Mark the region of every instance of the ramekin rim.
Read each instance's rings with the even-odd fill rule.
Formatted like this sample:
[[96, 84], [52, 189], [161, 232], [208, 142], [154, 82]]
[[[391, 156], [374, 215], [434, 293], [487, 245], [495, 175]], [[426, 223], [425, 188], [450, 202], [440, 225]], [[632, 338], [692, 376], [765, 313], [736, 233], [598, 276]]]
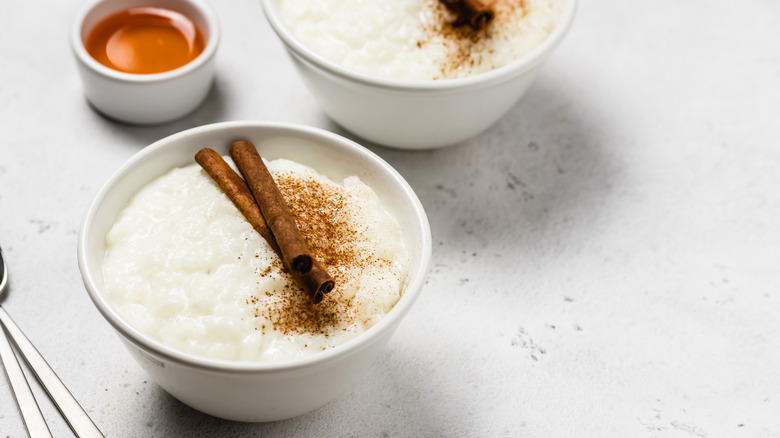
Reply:
[[201, 0], [180, 0], [195, 6], [203, 15], [209, 25], [210, 35], [203, 51], [195, 59], [180, 67], [165, 72], [149, 74], [133, 74], [112, 69], [95, 60], [87, 51], [81, 36], [82, 27], [86, 17], [98, 4], [108, 2], [112, 0], [93, 0], [79, 8], [71, 27], [71, 48], [78, 61], [91, 70], [104, 77], [119, 82], [134, 84], [157, 83], [174, 80], [187, 75], [202, 68], [212, 60], [215, 56], [221, 40], [221, 28], [214, 10], [205, 2]]

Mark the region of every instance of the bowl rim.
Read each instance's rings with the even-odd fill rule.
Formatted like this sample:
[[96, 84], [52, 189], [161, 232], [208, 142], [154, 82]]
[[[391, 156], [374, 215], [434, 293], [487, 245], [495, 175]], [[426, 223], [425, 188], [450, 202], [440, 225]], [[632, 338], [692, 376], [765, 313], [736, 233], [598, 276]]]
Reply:
[[500, 83], [521, 75], [543, 62], [546, 58], [560, 43], [571, 27], [575, 16], [578, 0], [563, 0], [566, 4], [558, 25], [542, 43], [522, 57], [506, 65], [490, 71], [467, 77], [436, 80], [424, 80], [396, 79], [371, 75], [347, 68], [337, 63], [324, 58], [303, 44], [288, 30], [279, 17], [273, 4], [276, 0], [259, 0], [267, 21], [288, 50], [307, 62], [332, 75], [368, 86], [390, 90], [422, 92], [434, 92], [483, 86], [489, 83]]
[[[87, 51], [82, 40], [82, 30], [86, 17], [94, 8], [103, 3], [109, 3], [115, 0], [93, 0], [83, 6], [76, 15], [71, 28], [71, 48], [77, 59], [89, 69], [102, 76], [115, 81], [134, 84], [157, 83], [173, 80], [185, 76], [209, 63], [215, 57], [221, 38], [221, 30], [216, 15], [211, 7], [202, 0], [179, 0], [184, 3], [188, 3], [200, 11], [208, 25], [210, 34], [203, 51], [196, 58], [184, 65], [175, 69], [159, 73], [147, 74], [137, 74], [124, 72], [112, 69], [95, 60]], [[155, 6], [154, 0], [149, 0], [147, 6]]]
[[[333, 362], [353, 355], [379, 341], [383, 334], [400, 322], [420, 295], [429, 272], [432, 255], [432, 248], [430, 226], [422, 204], [410, 186], [400, 174], [378, 155], [351, 140], [326, 130], [292, 123], [248, 121], [236, 121], [209, 124], [182, 131], [163, 138], [137, 152], [121, 165], [115, 173], [104, 183], [88, 206], [79, 230], [77, 246], [77, 259], [83, 282], [92, 301], [102, 315], [117, 332], [145, 352], [174, 363], [206, 371], [227, 372], [241, 374], [259, 374], [298, 370]], [[336, 142], [378, 165], [403, 191], [412, 205], [422, 235], [420, 264], [410, 272], [411, 279], [398, 302], [378, 323], [359, 335], [331, 349], [304, 357], [282, 362], [246, 362], [209, 358], [177, 350], [141, 332], [125, 320], [98, 288], [94, 273], [90, 269], [88, 243], [93, 240], [89, 233], [98, 210], [103, 202], [111, 193], [114, 186], [136, 168], [137, 163], [143, 162], [158, 151], [182, 140], [222, 130], [228, 132], [247, 128], [279, 129], [299, 138], [318, 138]]]

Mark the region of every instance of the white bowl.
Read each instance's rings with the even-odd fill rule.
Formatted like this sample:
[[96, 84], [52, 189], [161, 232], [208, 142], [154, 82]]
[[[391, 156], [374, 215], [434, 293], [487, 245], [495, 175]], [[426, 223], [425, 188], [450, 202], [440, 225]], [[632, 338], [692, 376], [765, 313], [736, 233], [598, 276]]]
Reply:
[[506, 66], [485, 73], [464, 78], [429, 81], [397, 80], [377, 77], [354, 71], [324, 58], [301, 43], [283, 23], [277, 13], [273, 0], [260, 0], [267, 20], [283, 43], [307, 86], [327, 114], [346, 129], [368, 140], [387, 146], [405, 149], [426, 149], [446, 146], [469, 139], [491, 126], [512, 108], [526, 91], [543, 63], [563, 39], [571, 25], [575, 14], [576, 0], [556, 0], [564, 3], [564, 11], [558, 25], [542, 44], [525, 56]]
[[[220, 34], [218, 22], [212, 10], [202, 0], [98, 0], [86, 5], [76, 16], [71, 32], [71, 43], [87, 100], [100, 112], [112, 119], [133, 124], [155, 124], [168, 122], [180, 118], [194, 110], [202, 103], [211, 87], [215, 74], [215, 56], [219, 44]], [[87, 51], [83, 44], [90, 32], [99, 21], [115, 13], [131, 8], [149, 6], [167, 8], [181, 13], [191, 19], [202, 32], [206, 43], [203, 52], [195, 59], [181, 67], [167, 72], [152, 74], [133, 74], [114, 70], [98, 62]]]
[[[369, 366], [378, 355], [421, 292], [431, 259], [431, 239], [429, 225], [423, 208], [412, 189], [398, 173], [374, 153], [347, 139], [322, 130], [285, 124], [252, 122], [224, 122], [200, 127], [181, 132], [158, 141], [137, 153], [106, 182], [88, 208], [78, 237], [78, 260], [84, 284], [96, 307], [117, 332], [132, 355], [160, 386], [182, 402], [210, 415], [237, 421], [272, 421], [293, 417], [320, 407], [347, 389]], [[402, 296], [393, 309], [377, 324], [355, 338], [333, 349], [303, 358], [281, 363], [237, 362], [205, 358], [175, 350], [141, 332], [127, 322], [107, 298], [101, 268], [104, 259], [106, 235], [120, 211], [141, 187], [172, 168], [193, 163], [194, 154], [203, 147], [210, 147], [225, 155], [229, 144], [238, 139], [248, 139], [256, 145], [263, 156], [269, 159], [288, 158], [310, 166], [334, 180], [355, 174], [376, 191], [385, 206], [399, 221], [412, 256], [410, 276]], [[299, 139], [294, 144], [281, 148], [263, 141], [275, 137]]]

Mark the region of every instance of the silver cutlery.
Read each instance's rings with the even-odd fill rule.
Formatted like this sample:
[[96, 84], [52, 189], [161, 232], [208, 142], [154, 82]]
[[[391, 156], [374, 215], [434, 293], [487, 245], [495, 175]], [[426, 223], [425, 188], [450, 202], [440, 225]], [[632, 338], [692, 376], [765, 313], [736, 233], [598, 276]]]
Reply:
[[[4, 309], [0, 305], [0, 326], [5, 327], [4, 336], [0, 337], [0, 355], [23, 417], [25, 423], [32, 438], [52, 436], [12, 348], [8, 336], [13, 340], [18, 350], [77, 437], [82, 438], [103, 438], [104, 436], [62, 382], [45, 360]], [[8, 280], [8, 270], [0, 247], [0, 299], [6, 287]]]

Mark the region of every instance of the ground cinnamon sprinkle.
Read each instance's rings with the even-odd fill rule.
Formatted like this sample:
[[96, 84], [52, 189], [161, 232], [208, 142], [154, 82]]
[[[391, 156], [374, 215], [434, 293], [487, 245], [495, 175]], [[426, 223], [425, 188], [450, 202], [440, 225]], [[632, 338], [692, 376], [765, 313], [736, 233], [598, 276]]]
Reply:
[[445, 46], [447, 55], [440, 67], [440, 75], [433, 80], [443, 79], [456, 76], [456, 72], [479, 65], [486, 61], [481, 54], [487, 52], [480, 48], [488, 45], [491, 39], [500, 38], [500, 28], [515, 20], [521, 19], [529, 12], [525, 0], [485, 0], [481, 2], [495, 12], [492, 25], [476, 30], [468, 26], [458, 26], [454, 24], [458, 17], [439, 0], [428, 0], [427, 6], [431, 20], [424, 23], [425, 33], [428, 39], [417, 42], [417, 47], [421, 48], [428, 43], [435, 41]]
[[[293, 214], [298, 227], [314, 257], [326, 268], [335, 281], [336, 287], [322, 302], [313, 305], [294, 282], [288, 282], [284, 290], [269, 292], [263, 304], [256, 298], [247, 300], [247, 304], [254, 306], [254, 317], [264, 317], [273, 323], [273, 328], [287, 335], [306, 333], [326, 335], [351, 324], [352, 315], [350, 297], [345, 297], [343, 291], [357, 279], [361, 267], [368, 263], [383, 263], [372, 252], [363, 250], [370, 246], [353, 217], [355, 205], [348, 202], [347, 194], [337, 186], [321, 182], [312, 178], [291, 173], [276, 173], [272, 171], [278, 187]], [[273, 269], [282, 270], [282, 261], [276, 260]], [[267, 269], [259, 275], [269, 275]]]

